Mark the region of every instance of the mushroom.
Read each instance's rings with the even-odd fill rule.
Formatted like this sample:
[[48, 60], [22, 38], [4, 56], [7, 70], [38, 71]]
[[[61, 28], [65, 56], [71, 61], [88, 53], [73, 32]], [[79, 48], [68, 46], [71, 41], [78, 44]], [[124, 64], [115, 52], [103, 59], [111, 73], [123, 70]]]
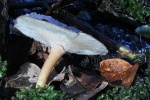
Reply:
[[108, 51], [106, 47], [99, 41], [90, 35], [87, 34], [82, 32], [77, 33], [70, 30], [66, 28], [63, 28], [55, 24], [40, 20], [26, 16], [22, 15], [17, 18], [14, 27], [24, 34], [25, 35], [38, 41], [50, 47], [51, 47], [51, 51], [43, 66], [39, 76], [38, 79], [36, 86], [44, 87], [46, 84], [48, 77], [52, 70], [54, 66], [61, 57], [63, 54], [68, 52], [71, 53], [75, 53], [81, 55], [105, 55]]
[[135, 30], [135, 33], [142, 36], [146, 38], [150, 38], [150, 25], [143, 25], [139, 27], [138, 26]]

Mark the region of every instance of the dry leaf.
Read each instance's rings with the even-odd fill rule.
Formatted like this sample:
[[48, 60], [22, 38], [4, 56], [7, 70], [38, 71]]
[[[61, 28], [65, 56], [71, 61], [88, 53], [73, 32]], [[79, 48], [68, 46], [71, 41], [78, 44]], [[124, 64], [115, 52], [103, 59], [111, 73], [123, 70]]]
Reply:
[[72, 94], [80, 93], [85, 90], [81, 85], [79, 82], [81, 79], [78, 78], [80, 77], [75, 77], [73, 73], [72, 74], [72, 69], [70, 65], [68, 67], [68, 73], [69, 79], [65, 80], [65, 82], [64, 83], [60, 85], [61, 90], [65, 92], [74, 95]]
[[73, 74], [72, 71], [72, 69], [70, 65], [68, 67], [68, 74], [69, 80], [68, 80], [64, 83], [67, 87], [71, 87], [73, 85], [77, 83], [76, 80], [76, 79]]
[[133, 81], [137, 71], [139, 67], [138, 63], [137, 65], [136, 63], [134, 66], [133, 64], [133, 67], [129, 69], [129, 73], [127, 77], [122, 81], [122, 85], [125, 86], [130, 86], [131, 85]]
[[110, 85], [115, 86], [123, 86], [127, 87], [130, 86], [134, 79], [135, 74], [138, 68], [138, 65], [132, 66], [131, 64], [124, 60], [116, 58], [112, 59], [103, 60], [101, 63], [100, 61], [100, 68], [98, 69], [101, 73], [101, 74], [104, 78], [105, 81], [110, 83]]
[[49, 54], [51, 49], [49, 48], [51, 47], [48, 47], [41, 43], [36, 41], [35, 40], [32, 44], [32, 45], [29, 51], [29, 55], [37, 55], [37, 57], [40, 61], [41, 60], [45, 61], [47, 59], [48, 55]]
[[101, 80], [100, 75], [94, 74], [95, 75], [90, 75], [83, 73], [82, 72], [81, 80], [81, 84], [84, 88], [89, 89], [91, 89], [96, 88], [99, 83], [101, 83]]
[[94, 95], [104, 89], [108, 84], [108, 82], [102, 82], [102, 84], [97, 88], [90, 91], [88, 91], [84, 94], [82, 94], [75, 98], [75, 100], [90, 100], [88, 99], [94, 96]]
[[36, 51], [36, 47], [35, 40], [32, 44], [32, 45], [29, 51], [29, 55], [33, 55]]
[[59, 74], [53, 78], [54, 79], [50, 81], [49, 84], [49, 85], [54, 81], [60, 81], [64, 80], [64, 77], [66, 73], [64, 72], [66, 68], [67, 67], [64, 67], [60, 74]]
[[35, 84], [37, 82], [38, 76], [40, 72], [40, 68], [36, 65], [32, 63], [26, 62], [28, 63], [23, 64], [20, 68], [20, 69], [17, 73], [12, 76], [10, 76], [8, 77], [8, 81], [12, 81], [17, 84], [16, 86], [28, 87], [32, 84]]

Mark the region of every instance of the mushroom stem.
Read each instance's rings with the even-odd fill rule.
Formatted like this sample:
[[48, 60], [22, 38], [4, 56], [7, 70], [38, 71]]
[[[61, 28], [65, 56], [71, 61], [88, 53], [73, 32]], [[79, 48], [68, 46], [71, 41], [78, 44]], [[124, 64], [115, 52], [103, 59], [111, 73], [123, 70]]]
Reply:
[[36, 89], [38, 86], [43, 87], [45, 86], [48, 78], [54, 66], [64, 53], [65, 52], [64, 49], [61, 45], [58, 45], [56, 46], [52, 48], [51, 47], [51, 51], [43, 66], [39, 75], [38, 80], [36, 84]]

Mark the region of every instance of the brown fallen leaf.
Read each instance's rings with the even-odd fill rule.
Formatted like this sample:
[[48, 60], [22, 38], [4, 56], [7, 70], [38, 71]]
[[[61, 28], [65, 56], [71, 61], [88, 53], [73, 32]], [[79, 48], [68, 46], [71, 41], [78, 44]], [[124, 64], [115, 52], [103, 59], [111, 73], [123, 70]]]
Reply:
[[36, 55], [38, 60], [41, 60], [45, 61], [47, 59], [48, 55], [49, 54], [51, 49], [49, 48], [51, 47], [46, 46], [43, 44], [39, 42], [35, 41], [32, 43], [32, 45], [29, 51], [29, 55], [33, 55], [31, 56]]
[[48, 84], [49, 86], [52, 82], [56, 81], [60, 81], [64, 80], [64, 78], [66, 73], [64, 72], [66, 68], [65, 66], [62, 71], [49, 82]]
[[69, 65], [68, 68], [68, 74], [69, 80], [67, 80], [64, 84], [68, 87], [70, 87], [77, 83], [76, 79], [72, 71], [71, 65]]
[[102, 83], [98, 88], [88, 91], [84, 94], [82, 94], [76, 97], [75, 100], [89, 100], [89, 98], [90, 98], [96, 94], [97, 93], [104, 89], [108, 84], [108, 82], [102, 82]]
[[[9, 83], [10, 83], [10, 85], [8, 84], [7, 85], [7, 86], [16, 87], [17, 85], [17, 89], [19, 86], [19, 88], [24, 87], [28, 87], [32, 84], [35, 85], [37, 81], [39, 73], [40, 73], [40, 68], [35, 64], [28, 62], [25, 63], [21, 66], [19, 71], [13, 75], [8, 77], [7, 80], [8, 82], [6, 83]], [[12, 81], [14, 83], [16, 84], [11, 85], [11, 84]], [[11, 82], [10, 82], [8, 81], [11, 81]]]
[[32, 45], [29, 51], [29, 55], [33, 55], [36, 51], [36, 47], [35, 40], [32, 44]]
[[74, 75], [72, 71], [73, 70], [71, 66], [69, 64], [68, 68], [68, 72], [67, 72], [69, 79], [65, 79], [65, 80], [60, 86], [61, 90], [69, 94], [74, 95], [82, 92], [86, 90], [81, 86], [82, 85], [78, 82], [82, 79], [78, 79], [80, 78], [75, 76]]
[[109, 82], [109, 85], [114, 86], [118, 86], [129, 87], [133, 81], [134, 79], [134, 77], [139, 66], [138, 64], [132, 65], [126, 61], [118, 58], [113, 58], [115, 59], [110, 59], [104, 60], [100, 62], [100, 68], [98, 69], [101, 73], [101, 74], [106, 82]]
[[129, 72], [127, 77], [122, 81], [122, 85], [125, 86], [130, 86], [131, 85], [133, 81], [137, 71], [139, 67], [139, 66], [140, 65], [137, 64], [133, 65], [133, 67], [129, 69]]
[[102, 81], [100, 75], [96, 74], [90, 75], [83, 73], [82, 72], [81, 80], [81, 84], [84, 88], [89, 89], [93, 89], [97, 87], [99, 83], [103, 82]]

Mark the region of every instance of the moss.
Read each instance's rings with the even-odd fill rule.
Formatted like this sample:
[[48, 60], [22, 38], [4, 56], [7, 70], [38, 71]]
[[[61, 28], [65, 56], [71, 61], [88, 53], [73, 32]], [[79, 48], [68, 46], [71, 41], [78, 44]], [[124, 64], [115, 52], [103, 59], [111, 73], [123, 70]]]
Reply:
[[[149, 16], [150, 16], [150, 11], [146, 10], [146, 6], [138, 4], [140, 3], [135, 0], [128, 0], [128, 4], [129, 4], [127, 8], [126, 9], [126, 10], [129, 14], [131, 16], [135, 19], [134, 20], [140, 21], [142, 23], [146, 23], [146, 22], [145, 18]], [[150, 18], [148, 21], [149, 24], [150, 20]]]
[[[27, 89], [29, 90], [25, 89], [20, 89], [20, 91], [17, 91], [15, 97], [10, 98], [13, 100], [63, 100], [63, 97], [64, 99], [67, 95], [66, 93], [56, 90], [54, 90], [54, 86], [49, 86], [47, 85], [43, 88], [41, 88], [39, 87], [35, 89], [31, 88]], [[69, 100], [73, 100], [71, 99], [66, 99]]]
[[2, 61], [1, 55], [0, 57], [0, 78], [4, 77], [6, 75], [7, 65], [7, 61]]
[[116, 87], [114, 88], [110, 87], [106, 89], [108, 90], [105, 90], [105, 92], [99, 94], [98, 98], [96, 99], [99, 100], [142, 100], [140, 99], [145, 100], [149, 100], [150, 98], [150, 93], [149, 95], [150, 89], [149, 90], [150, 84], [150, 78], [148, 77], [144, 77], [143, 81], [142, 83], [136, 82], [135, 85], [128, 88], [120, 88]]
[[[142, 1], [144, 0], [101, 0], [105, 3], [102, 4], [102, 10], [104, 10], [108, 12], [113, 13], [115, 15], [121, 16], [120, 15], [126, 18], [126, 17], [130, 19], [132, 19], [139, 22], [146, 24], [147, 22], [147, 25], [150, 21], [150, 17], [149, 19], [150, 13], [149, 8], [150, 2], [147, 0]], [[100, 8], [101, 10], [101, 5]]]

